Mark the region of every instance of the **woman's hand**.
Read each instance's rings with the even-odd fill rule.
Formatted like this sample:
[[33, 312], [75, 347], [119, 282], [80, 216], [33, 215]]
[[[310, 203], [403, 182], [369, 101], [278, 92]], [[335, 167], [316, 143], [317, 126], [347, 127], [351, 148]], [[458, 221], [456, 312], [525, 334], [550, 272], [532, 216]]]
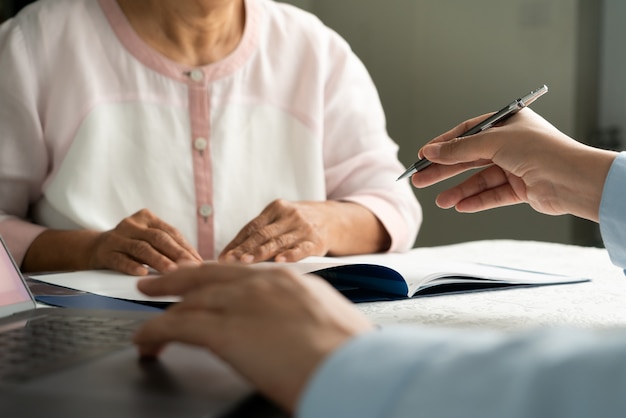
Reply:
[[105, 268], [133, 275], [146, 275], [149, 267], [159, 272], [169, 272], [175, 270], [180, 262], [190, 262], [201, 263], [202, 259], [195, 249], [187, 242], [180, 232], [159, 218], [147, 209], [143, 209], [121, 221], [114, 229], [102, 233], [95, 239], [89, 264], [91, 269]]
[[355, 203], [334, 201], [313, 202], [309, 201], [295, 202], [276, 200], [266, 207], [261, 214], [247, 224], [225, 248], [219, 256], [219, 261], [252, 263], [272, 259], [279, 262], [293, 262], [309, 256], [342, 255], [379, 252], [387, 249], [390, 244], [390, 237], [380, 222], [369, 210]]
[[160, 272], [167, 272], [176, 269], [181, 262], [201, 263], [202, 259], [197, 252], [185, 239], [180, 232], [160, 219], [147, 209], [143, 209], [121, 221], [114, 229], [104, 232], [88, 230], [45, 230], [31, 244], [22, 263], [22, 269], [29, 272], [40, 271], [57, 271], [99, 269], [109, 269], [132, 275], [146, 275], [150, 268]]

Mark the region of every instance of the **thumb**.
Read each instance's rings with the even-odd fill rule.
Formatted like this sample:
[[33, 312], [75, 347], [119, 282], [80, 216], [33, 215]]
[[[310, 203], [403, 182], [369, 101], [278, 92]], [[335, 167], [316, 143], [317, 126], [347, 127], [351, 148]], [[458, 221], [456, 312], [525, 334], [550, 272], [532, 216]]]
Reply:
[[454, 164], [488, 160], [492, 160], [497, 150], [497, 146], [495, 142], [486, 138], [488, 132], [484, 132], [466, 137], [458, 137], [445, 142], [430, 143], [424, 146], [421, 151], [423, 156], [432, 162], [445, 165], [450, 165]]

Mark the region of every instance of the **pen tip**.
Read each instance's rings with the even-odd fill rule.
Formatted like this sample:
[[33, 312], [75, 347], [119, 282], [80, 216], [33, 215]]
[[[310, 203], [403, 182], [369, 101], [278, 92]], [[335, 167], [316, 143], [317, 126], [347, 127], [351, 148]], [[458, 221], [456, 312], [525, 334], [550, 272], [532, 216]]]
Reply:
[[410, 176], [418, 171], [416, 165], [416, 163], [415, 163], [410, 166], [410, 167], [406, 169], [404, 173], [398, 177], [396, 181], [398, 181], [405, 178]]
[[395, 180], [397, 181], [402, 180], [410, 175], [412, 170], [410, 169], [406, 171]]

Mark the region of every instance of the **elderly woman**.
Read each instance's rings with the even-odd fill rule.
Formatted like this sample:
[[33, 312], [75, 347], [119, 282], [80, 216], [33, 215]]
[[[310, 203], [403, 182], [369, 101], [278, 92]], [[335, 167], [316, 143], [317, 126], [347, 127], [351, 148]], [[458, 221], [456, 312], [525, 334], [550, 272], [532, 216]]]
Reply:
[[175, 269], [181, 261], [211, 259], [251, 263], [264, 260], [295, 261], [310, 255], [333, 255], [406, 250], [412, 246], [421, 221], [421, 210], [408, 184], [394, 182], [402, 167], [397, 158], [397, 145], [388, 137], [380, 101], [365, 68], [342, 39], [313, 16], [291, 6], [265, 0], [58, 0], [37, 2], [0, 27], [0, 233], [25, 271], [109, 268], [131, 274], [147, 274], [147, 266], [163, 272]]

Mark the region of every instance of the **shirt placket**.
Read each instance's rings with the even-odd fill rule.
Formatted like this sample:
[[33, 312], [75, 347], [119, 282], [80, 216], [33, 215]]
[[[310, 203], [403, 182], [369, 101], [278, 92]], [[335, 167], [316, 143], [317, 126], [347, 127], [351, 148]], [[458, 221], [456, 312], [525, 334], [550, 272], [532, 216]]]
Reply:
[[200, 69], [195, 69], [187, 73], [190, 81], [189, 90], [189, 108], [191, 124], [191, 141], [196, 204], [196, 212], [198, 252], [205, 259], [213, 259], [215, 255], [214, 220], [214, 212], [212, 182], [212, 172], [210, 138], [211, 129], [210, 118], [210, 102], [209, 89], [205, 73]]

